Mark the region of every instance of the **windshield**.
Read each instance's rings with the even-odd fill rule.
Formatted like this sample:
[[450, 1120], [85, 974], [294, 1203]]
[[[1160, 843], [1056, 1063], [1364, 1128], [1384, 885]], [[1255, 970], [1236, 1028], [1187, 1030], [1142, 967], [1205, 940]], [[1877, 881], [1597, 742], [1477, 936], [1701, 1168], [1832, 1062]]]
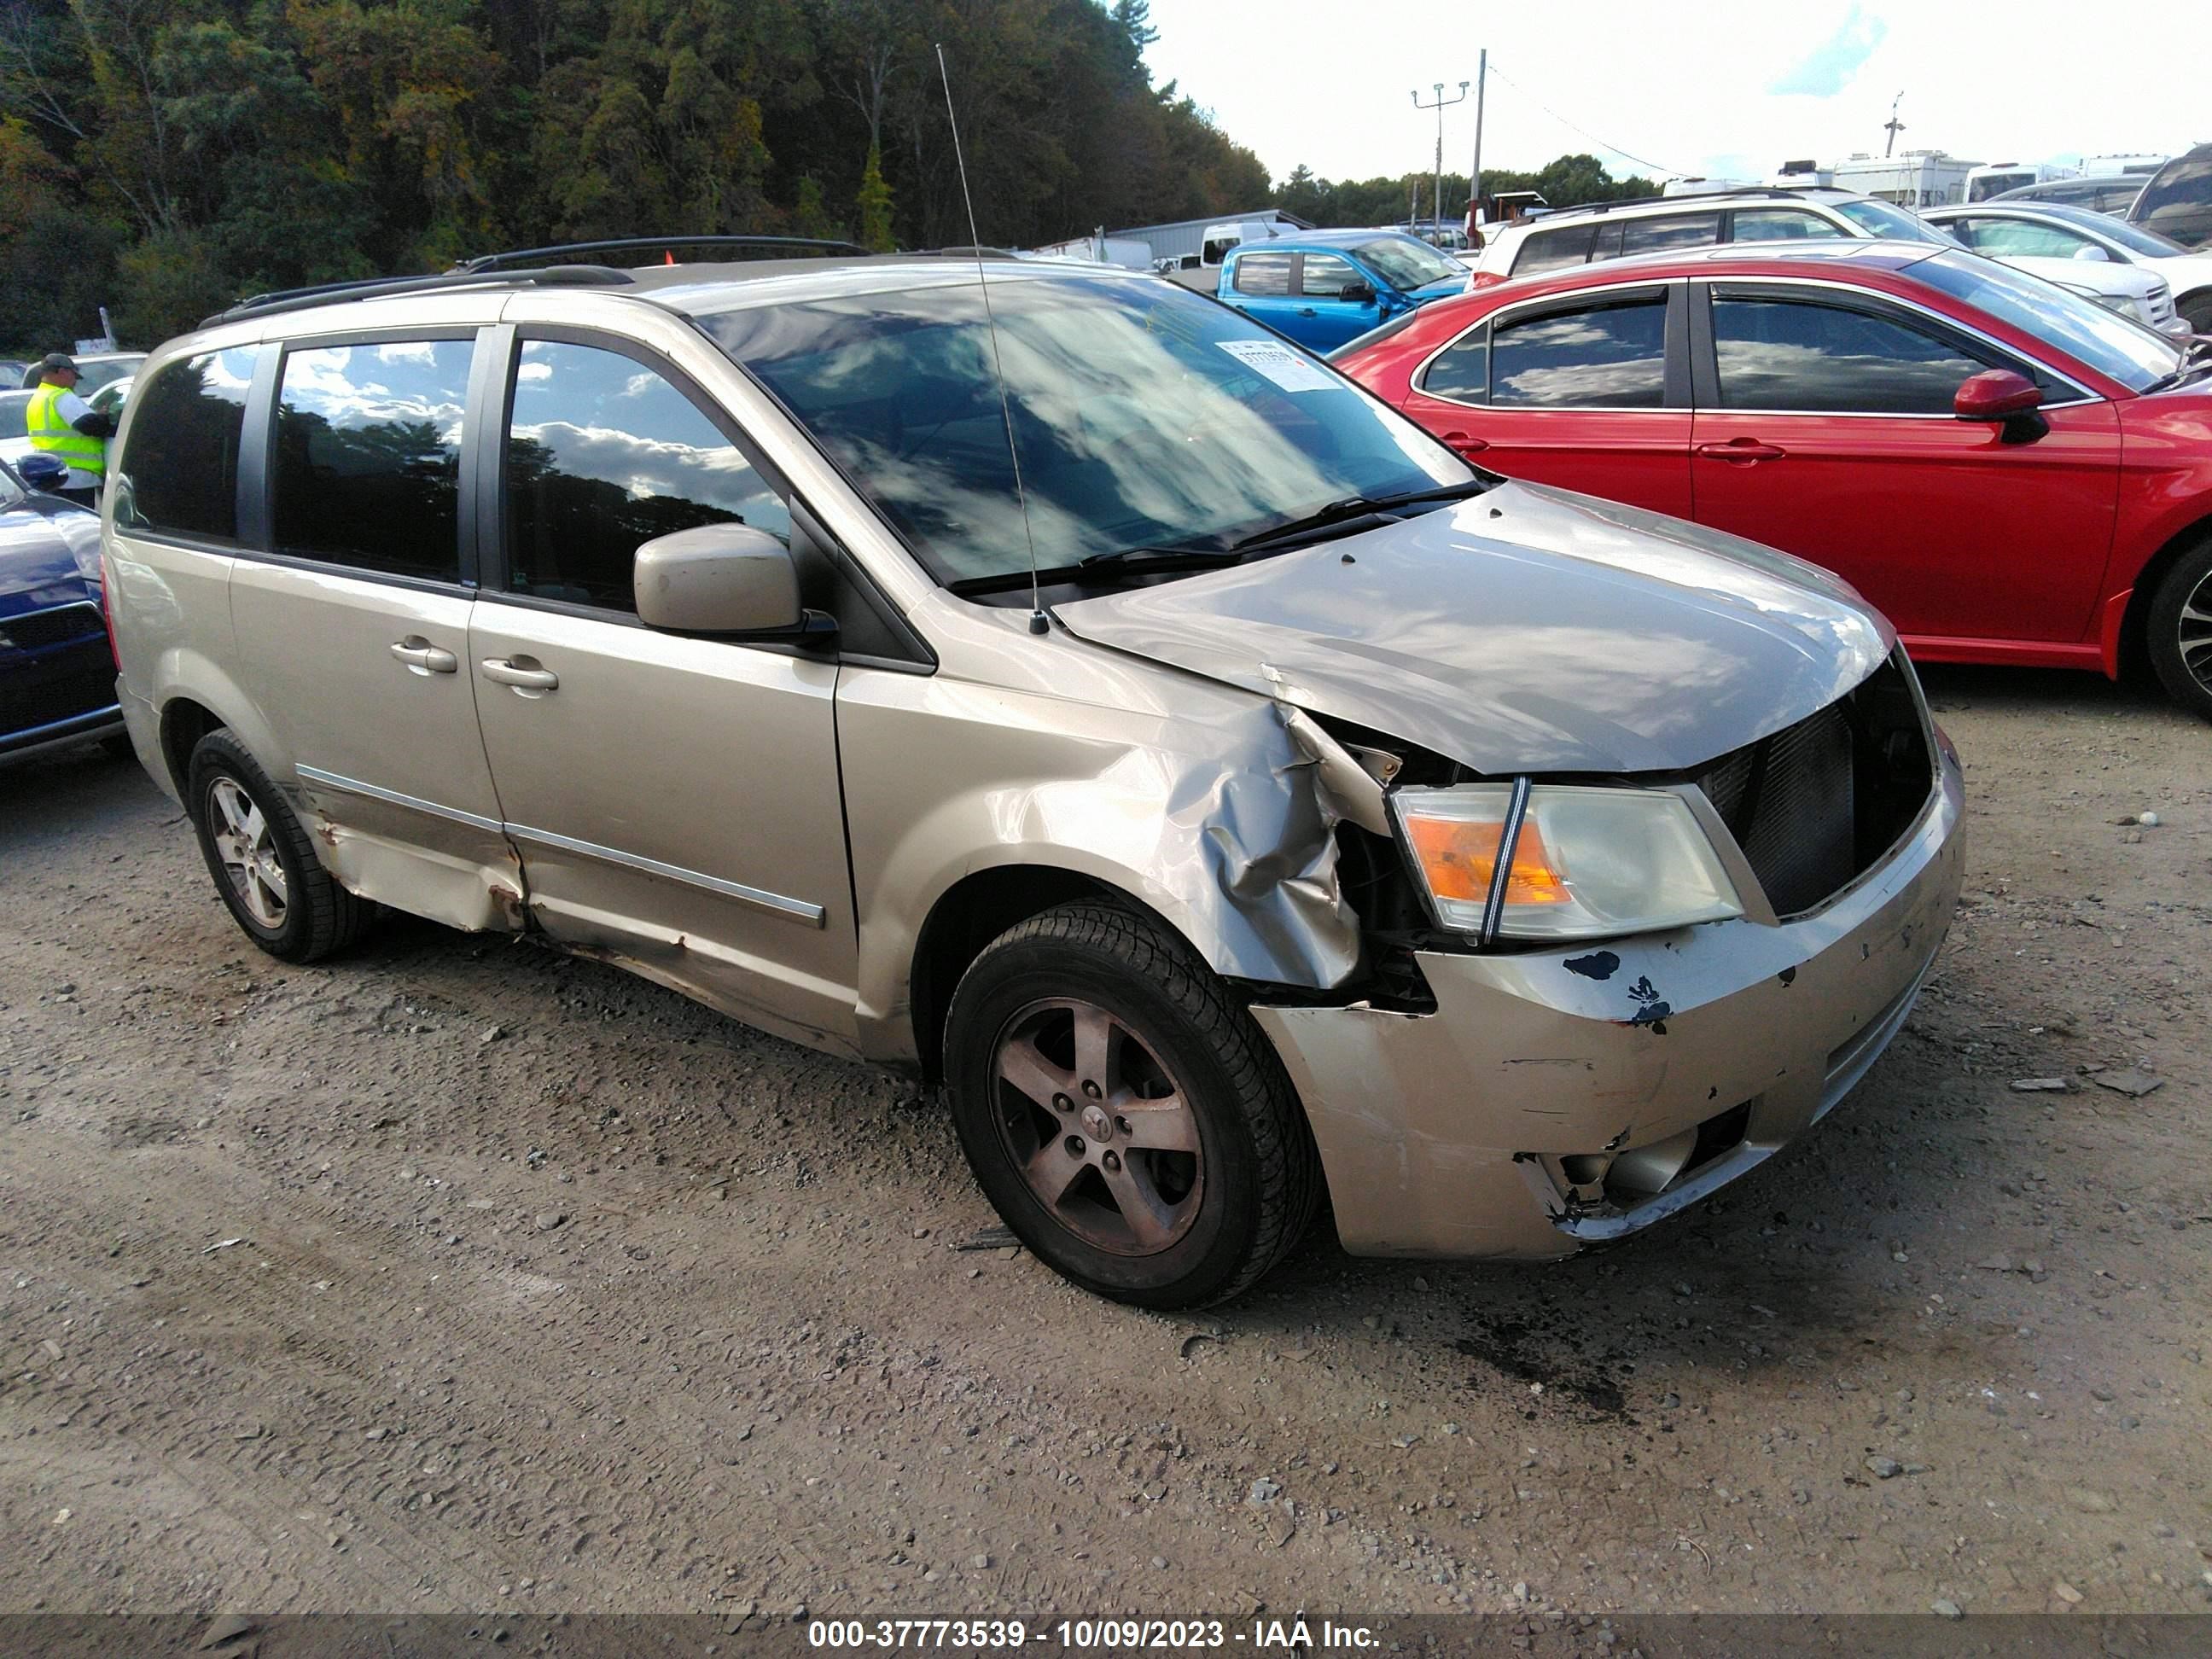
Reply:
[[2181, 369], [2184, 354], [2147, 329], [2051, 283], [1962, 251], [1943, 252], [1911, 266], [1911, 276], [2057, 348], [2137, 392]]
[[1967, 198], [1969, 202], [1981, 202], [2010, 190], [2037, 182], [2033, 170], [2020, 170], [2008, 173], [1981, 175], [1971, 180]]
[[2063, 205], [2046, 206], [2043, 210], [2081, 228], [2100, 239], [2117, 244], [2128, 252], [2144, 258], [2162, 258], [2187, 252], [2179, 244], [2165, 236], [2112, 216], [2081, 208]]
[[[1331, 502], [1463, 484], [1479, 476], [1418, 428], [1241, 313], [1172, 284], [1144, 279], [1060, 276], [994, 277], [989, 288], [1038, 567], [1050, 569], [1136, 546], [1218, 546], [1301, 518]], [[966, 282], [891, 293], [754, 307], [699, 318], [702, 328], [777, 396], [942, 582], [1025, 573], [1030, 565], [980, 291]]]
[[1942, 234], [1917, 216], [1893, 204], [1872, 198], [1856, 198], [1832, 202], [1834, 208], [1874, 236], [1951, 245], [1953, 239]]
[[88, 398], [93, 392], [113, 381], [133, 375], [144, 359], [142, 355], [126, 357], [93, 361], [82, 361], [78, 363], [80, 377], [75, 390], [79, 397]]
[[1446, 278], [1464, 280], [1468, 267], [1410, 236], [1393, 236], [1356, 246], [1352, 252], [1401, 291], [1409, 291]]

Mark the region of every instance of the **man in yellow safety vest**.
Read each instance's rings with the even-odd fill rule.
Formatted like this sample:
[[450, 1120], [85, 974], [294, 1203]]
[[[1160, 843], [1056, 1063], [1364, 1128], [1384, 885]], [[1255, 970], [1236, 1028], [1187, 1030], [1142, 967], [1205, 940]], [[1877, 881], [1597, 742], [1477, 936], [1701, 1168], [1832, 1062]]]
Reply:
[[105, 441], [114, 434], [113, 418], [94, 410], [74, 392], [80, 374], [72, 359], [62, 353], [50, 353], [40, 362], [40, 382], [26, 410], [27, 434], [34, 450], [52, 453], [69, 468], [61, 487], [52, 492], [94, 507], [105, 478]]

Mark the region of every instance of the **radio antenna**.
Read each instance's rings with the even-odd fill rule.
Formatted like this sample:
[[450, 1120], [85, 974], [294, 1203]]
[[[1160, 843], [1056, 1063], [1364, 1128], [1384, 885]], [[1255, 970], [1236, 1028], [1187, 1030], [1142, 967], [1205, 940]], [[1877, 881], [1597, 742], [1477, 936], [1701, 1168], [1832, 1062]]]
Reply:
[[1034, 635], [1046, 635], [1051, 626], [1041, 602], [1037, 559], [1026, 499], [995, 319], [989, 297], [988, 278], [961, 147], [944, 47], [939, 42], [935, 46], [946, 100], [958, 173], [991, 343], [994, 371], [1012, 468], [1015, 493], [1021, 513], [1029, 556], [1032, 604], [1028, 629]]

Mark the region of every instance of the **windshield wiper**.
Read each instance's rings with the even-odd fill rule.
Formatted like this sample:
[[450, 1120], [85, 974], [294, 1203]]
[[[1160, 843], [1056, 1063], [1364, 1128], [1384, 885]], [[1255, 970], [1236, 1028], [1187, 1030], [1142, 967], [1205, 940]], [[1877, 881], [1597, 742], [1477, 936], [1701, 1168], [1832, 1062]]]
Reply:
[[1495, 481], [1480, 477], [1467, 483], [1376, 497], [1355, 496], [1328, 502], [1312, 512], [1233, 544], [1231, 551], [1241, 552], [1289, 540], [1395, 508], [1426, 502], [1462, 499], [1486, 492]]
[[[1142, 545], [1086, 556], [1072, 564], [1042, 568], [1035, 574], [1038, 582], [1048, 583], [1106, 577], [1116, 574], [1203, 568], [1239, 562], [1242, 553], [1224, 548]], [[1025, 568], [1000, 574], [957, 580], [948, 584], [948, 591], [965, 598], [1028, 587], [1033, 578]]]

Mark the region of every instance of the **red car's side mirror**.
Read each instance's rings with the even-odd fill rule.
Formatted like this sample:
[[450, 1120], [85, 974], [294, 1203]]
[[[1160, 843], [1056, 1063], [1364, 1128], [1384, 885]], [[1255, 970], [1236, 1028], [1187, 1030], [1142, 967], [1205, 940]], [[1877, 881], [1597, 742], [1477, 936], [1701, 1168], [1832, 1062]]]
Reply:
[[2048, 421], [2039, 412], [2043, 392], [2025, 376], [2008, 369], [1990, 369], [1969, 377], [1955, 391], [1954, 406], [1956, 417], [1963, 421], [2002, 422], [2002, 442], [2016, 444], [2033, 441], [2049, 431]]
[[2030, 380], [2010, 369], [1990, 369], [1972, 376], [1960, 385], [1954, 396], [1954, 413], [1960, 420], [1978, 421], [2001, 420], [2039, 407], [2043, 393]]

